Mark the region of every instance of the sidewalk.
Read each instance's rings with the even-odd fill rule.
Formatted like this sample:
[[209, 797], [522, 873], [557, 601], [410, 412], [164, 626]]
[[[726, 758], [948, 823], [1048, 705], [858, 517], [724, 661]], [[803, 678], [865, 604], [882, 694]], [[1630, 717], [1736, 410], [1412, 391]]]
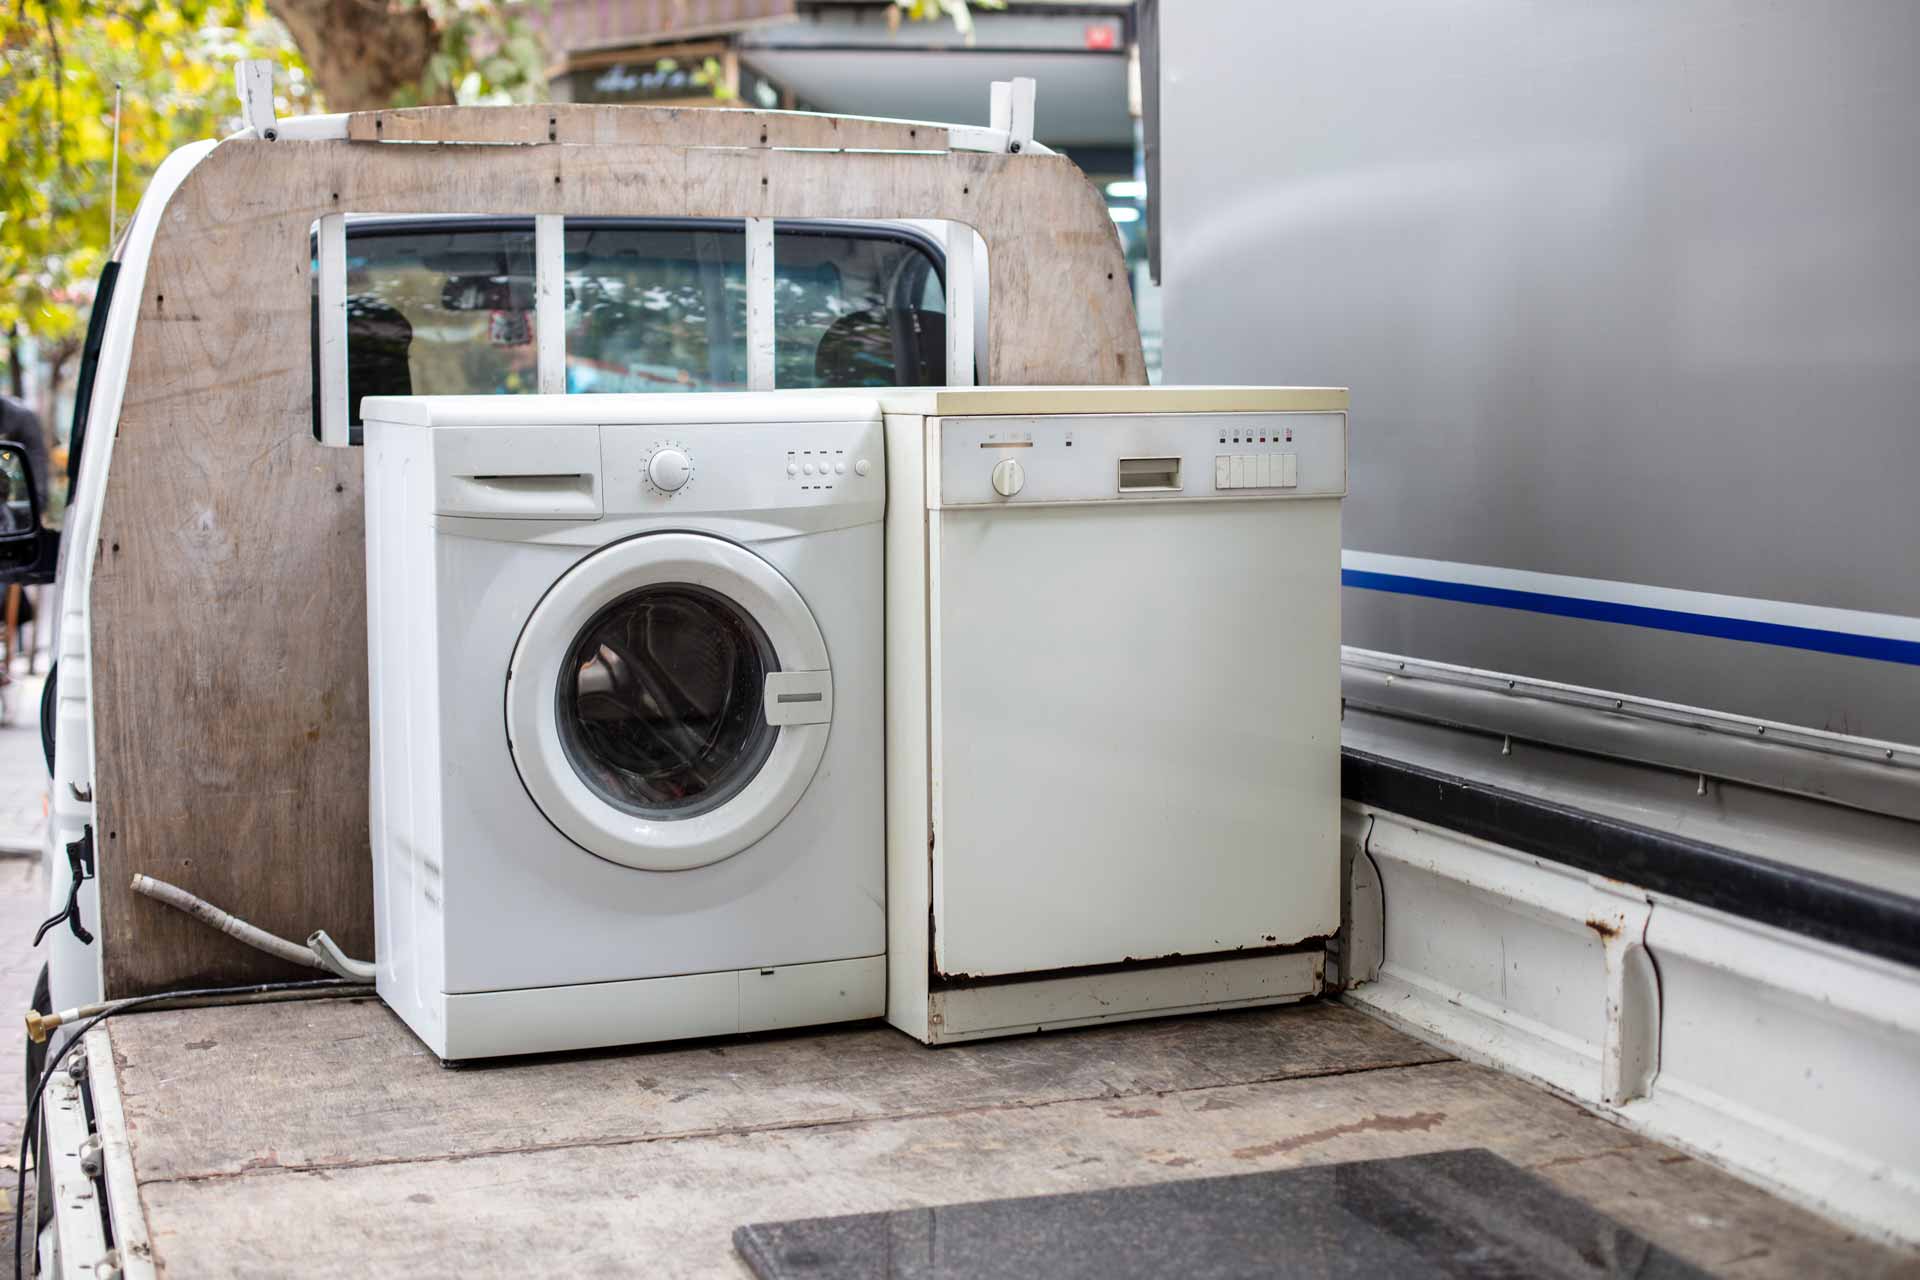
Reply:
[[5, 1183], [0, 1195], [0, 1251], [12, 1244], [11, 1211], [20, 1130], [24, 1119], [24, 1033], [19, 1020], [29, 1006], [42, 955], [31, 947], [34, 931], [47, 912], [46, 889], [42, 875], [41, 844], [45, 829], [47, 778], [38, 729], [38, 708], [44, 678], [21, 676], [4, 693], [13, 712], [10, 722], [0, 726], [0, 1180]]

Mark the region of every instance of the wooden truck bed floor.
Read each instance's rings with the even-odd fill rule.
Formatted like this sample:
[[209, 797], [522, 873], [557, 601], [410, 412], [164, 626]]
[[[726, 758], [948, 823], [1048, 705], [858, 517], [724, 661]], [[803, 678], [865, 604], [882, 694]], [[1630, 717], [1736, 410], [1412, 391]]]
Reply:
[[331, 1000], [130, 1014], [93, 1033], [110, 1039], [145, 1225], [162, 1276], [544, 1275], [746, 1276], [729, 1234], [748, 1222], [1123, 1185], [1477, 1146], [1487, 1147], [1707, 1270], [1731, 1276], [1920, 1275], [1920, 1256], [1873, 1243], [1510, 1076], [1456, 1060], [1340, 1004], [1322, 1003], [929, 1049], [883, 1026], [443, 1068], [377, 1000]]

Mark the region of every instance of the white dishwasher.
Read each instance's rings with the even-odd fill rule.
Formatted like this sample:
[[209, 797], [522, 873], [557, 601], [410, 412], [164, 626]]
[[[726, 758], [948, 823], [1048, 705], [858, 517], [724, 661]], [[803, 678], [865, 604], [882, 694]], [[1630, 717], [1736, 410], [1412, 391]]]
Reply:
[[882, 394], [888, 442], [889, 1019], [932, 1043], [1173, 1012], [1295, 1000], [1320, 990], [1324, 943], [1339, 927], [1339, 503], [1346, 490], [1346, 391], [1296, 388], [993, 388]]

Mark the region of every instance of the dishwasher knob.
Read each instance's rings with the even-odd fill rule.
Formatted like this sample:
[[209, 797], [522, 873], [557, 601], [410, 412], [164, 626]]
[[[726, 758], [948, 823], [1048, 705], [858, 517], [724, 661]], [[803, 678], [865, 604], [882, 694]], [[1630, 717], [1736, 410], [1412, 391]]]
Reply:
[[660, 450], [652, 455], [647, 464], [648, 477], [655, 487], [666, 492], [675, 492], [687, 483], [691, 473], [691, 465], [688, 456], [680, 450], [670, 448]]
[[994, 490], [1002, 497], [1012, 497], [1020, 492], [1024, 484], [1024, 469], [1016, 459], [1008, 458], [999, 462], [994, 466], [991, 477]]

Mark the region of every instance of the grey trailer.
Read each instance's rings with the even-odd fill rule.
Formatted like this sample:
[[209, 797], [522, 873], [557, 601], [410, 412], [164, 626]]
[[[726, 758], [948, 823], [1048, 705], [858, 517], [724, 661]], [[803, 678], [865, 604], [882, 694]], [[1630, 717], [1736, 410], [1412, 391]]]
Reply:
[[[1454, 722], [1833, 799], [1875, 812], [1920, 815], [1920, 561], [1920, 73], [1920, 9], [1899, 0], [1754, 5], [1705, 0], [1677, 3], [1239, 3], [1153, 5], [1148, 134], [1169, 382], [1325, 383], [1353, 388], [1352, 497], [1345, 512], [1345, 642], [1394, 659], [1349, 661], [1349, 702], [1405, 707], [1378, 676], [1413, 658], [1424, 708]], [[1537, 706], [1493, 706], [1508, 679]], [[1799, 752], [1749, 750], [1770, 733]]]
[[1141, 30], [1150, 227], [1163, 294], [1165, 379], [1177, 383], [1322, 383], [1351, 387], [1351, 493], [1343, 514], [1343, 788], [1349, 820], [1346, 928], [1336, 957], [1345, 1000], [1467, 1056], [1497, 1063], [1861, 1225], [1909, 1237], [1920, 1200], [1920, 1124], [1885, 1103], [1920, 1088], [1920, 477], [1920, 8], [1900, 0], [1815, 3], [1306, 0], [1143, 0]]

